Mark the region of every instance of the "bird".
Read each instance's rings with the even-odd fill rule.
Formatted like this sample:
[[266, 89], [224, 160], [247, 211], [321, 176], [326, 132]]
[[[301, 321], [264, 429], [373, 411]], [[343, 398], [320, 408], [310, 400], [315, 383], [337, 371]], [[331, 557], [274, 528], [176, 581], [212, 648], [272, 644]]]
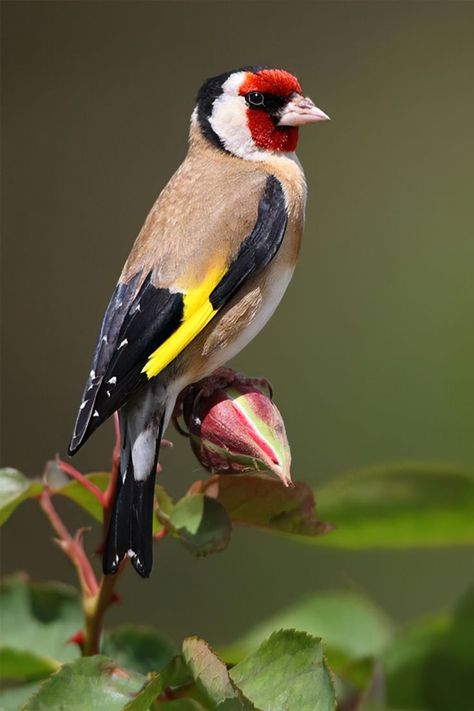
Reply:
[[291, 280], [300, 249], [307, 191], [304, 173], [296, 153], [299, 127], [330, 118], [303, 94], [298, 78], [285, 69], [249, 66], [220, 74], [203, 82], [191, 116], [188, 149], [185, 159], [157, 198], [129, 254], [105, 313], [68, 451], [72, 456], [107, 418], [118, 410], [121, 437], [120, 472], [104, 545], [103, 574], [114, 575], [127, 555], [139, 576], [149, 578], [153, 563], [152, 536], [155, 480], [160, 444], [181, 391], [229, 361], [253, 339], [271, 317]]

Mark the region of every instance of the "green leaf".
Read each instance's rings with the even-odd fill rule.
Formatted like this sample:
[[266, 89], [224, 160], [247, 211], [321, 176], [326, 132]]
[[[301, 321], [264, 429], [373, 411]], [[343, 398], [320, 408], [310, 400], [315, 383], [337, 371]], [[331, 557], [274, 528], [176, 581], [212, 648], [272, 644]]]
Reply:
[[202, 556], [214, 552], [222, 551], [229, 544], [231, 532], [231, 525], [226, 512], [222, 505], [217, 501], [201, 494], [187, 496], [178, 501], [169, 519], [172, 530], [189, 550], [197, 556]]
[[143, 627], [128, 625], [124, 625], [106, 633], [103, 641], [102, 654], [112, 658], [119, 665], [146, 675], [149, 672], [158, 672], [171, 662], [178, 652], [174, 644], [150, 627]]
[[57, 661], [43, 655], [36, 654], [27, 650], [20, 650], [5, 646], [0, 646], [0, 678], [9, 680], [22, 681], [35, 679], [44, 677], [58, 669], [60, 665]]
[[337, 527], [329, 536], [313, 540], [317, 544], [354, 549], [384, 547], [402, 548], [406, 547], [470, 545], [474, 544], [474, 474], [429, 464], [401, 464], [385, 467], [368, 469], [340, 476], [318, 489], [317, 496], [322, 515]]
[[464, 598], [452, 614], [440, 614], [409, 626], [401, 633], [390, 647], [383, 659], [387, 681], [388, 709], [408, 709], [412, 711], [472, 711], [473, 704], [474, 634], [474, 588]]
[[190, 698], [183, 698], [164, 702], [160, 702], [159, 708], [165, 711], [206, 711], [205, 707], [201, 705], [198, 701]]
[[32, 683], [24, 684], [16, 686], [8, 686], [0, 690], [0, 707], [1, 711], [18, 711], [35, 691], [38, 689], [38, 682], [34, 682]]
[[323, 639], [330, 666], [338, 672], [346, 666], [347, 661], [379, 656], [386, 648], [393, 635], [392, 625], [386, 615], [369, 600], [358, 593], [347, 591], [322, 592], [285, 609], [261, 623], [233, 645], [221, 652], [226, 661], [236, 662], [255, 648], [276, 629], [285, 628], [294, 628]]
[[76, 645], [66, 643], [68, 639], [82, 627], [83, 619], [80, 597], [77, 591], [65, 585], [54, 583], [31, 583], [23, 576], [16, 576], [5, 580], [0, 587], [0, 606], [2, 645], [13, 650], [35, 655], [43, 660], [48, 659], [51, 664], [55, 661], [70, 661], [80, 655]]
[[24, 476], [22, 473], [12, 468], [4, 468], [0, 470], [0, 525], [6, 522], [17, 507], [25, 500], [36, 496], [41, 493], [43, 486], [42, 482], [33, 481]]
[[335, 692], [329, 669], [324, 659], [321, 640], [304, 633], [291, 630], [282, 630], [272, 634], [255, 652], [235, 666], [230, 672], [230, 676], [241, 691], [262, 711], [274, 711], [282, 709], [286, 711], [334, 711], [336, 706]]
[[[64, 496], [74, 502], [92, 516], [96, 521], [102, 523], [103, 519], [103, 508], [95, 495], [83, 486], [76, 480], [70, 480], [68, 483], [58, 488], [54, 489], [54, 493]], [[105, 491], [110, 479], [110, 474], [103, 472], [95, 472], [86, 475], [86, 478], [97, 486], [101, 491]]]
[[[24, 706], [24, 711], [48, 711], [52, 709], [63, 709], [69, 711], [84, 711], [84, 709], [101, 709], [101, 711], [120, 711], [125, 708], [135, 711], [147, 711], [156, 691], [159, 695], [161, 686], [158, 674], [148, 681], [143, 675], [117, 667], [113, 661], [103, 656], [80, 658], [72, 663], [64, 664], [61, 669], [46, 680]], [[150, 694], [150, 683], [153, 687]], [[143, 695], [140, 699], [140, 691]]]
[[327, 532], [331, 528], [316, 517], [314, 494], [307, 484], [299, 482], [287, 488], [279, 481], [263, 475], [218, 475], [195, 484], [195, 489], [218, 500], [226, 510], [232, 522], [252, 525], [268, 529], [273, 532], [294, 534], [311, 537]]
[[[155, 485], [155, 492], [156, 502], [159, 513], [164, 514], [166, 518], [170, 516], [174, 508], [174, 504], [173, 500], [166, 491], [162, 485]], [[153, 521], [153, 533], [156, 534], [166, 527], [155, 514]]]
[[183, 645], [183, 657], [190, 670], [198, 688], [210, 704], [212, 709], [223, 711], [252, 711], [253, 706], [235, 686], [224, 663], [216, 656], [205, 641], [196, 637], [191, 637], [184, 640]]
[[175, 665], [173, 661], [167, 668], [158, 673], [150, 675], [147, 681], [133, 700], [124, 707], [124, 711], [147, 711], [156, 698], [162, 693], [169, 684], [171, 679], [174, 675], [174, 669]]

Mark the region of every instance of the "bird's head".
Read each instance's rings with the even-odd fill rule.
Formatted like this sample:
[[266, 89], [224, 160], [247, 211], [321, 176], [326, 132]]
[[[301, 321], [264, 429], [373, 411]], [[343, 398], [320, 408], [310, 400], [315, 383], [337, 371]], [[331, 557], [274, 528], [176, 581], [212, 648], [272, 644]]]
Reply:
[[198, 92], [196, 109], [193, 115], [205, 137], [215, 145], [239, 157], [255, 159], [264, 158], [267, 152], [280, 153], [291, 153], [296, 149], [299, 126], [330, 118], [302, 94], [301, 86], [296, 78], [286, 70], [250, 67], [228, 72], [207, 80]]

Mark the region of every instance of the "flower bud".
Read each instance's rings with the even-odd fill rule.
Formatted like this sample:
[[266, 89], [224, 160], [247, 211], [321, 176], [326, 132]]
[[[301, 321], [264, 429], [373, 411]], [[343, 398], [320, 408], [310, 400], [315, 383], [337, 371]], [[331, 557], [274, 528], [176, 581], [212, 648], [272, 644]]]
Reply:
[[277, 475], [287, 487], [291, 482], [291, 454], [282, 417], [272, 398], [271, 386], [265, 379], [247, 378], [230, 369], [221, 368], [212, 375], [187, 388], [182, 395], [180, 403], [183, 417], [194, 453], [205, 469], [212, 473], [237, 473], [261, 471], [270, 471]]

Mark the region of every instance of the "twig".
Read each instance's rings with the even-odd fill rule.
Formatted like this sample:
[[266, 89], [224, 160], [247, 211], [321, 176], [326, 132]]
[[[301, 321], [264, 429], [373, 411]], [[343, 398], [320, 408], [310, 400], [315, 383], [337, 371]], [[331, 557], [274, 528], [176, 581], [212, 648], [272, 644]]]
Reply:
[[57, 462], [62, 471], [73, 478], [86, 489], [95, 496], [101, 505], [103, 506], [104, 502], [104, 494], [99, 488], [77, 469], [68, 463], [59, 458], [59, 455], [57, 458]]
[[110, 605], [114, 600], [115, 594], [114, 590], [119, 576], [123, 571], [127, 564], [128, 558], [125, 558], [115, 576], [102, 576], [97, 594], [93, 598], [89, 600], [85, 606], [85, 634], [83, 652], [84, 656], [89, 656], [99, 653], [105, 614]]
[[80, 535], [75, 538], [70, 534], [52, 503], [51, 496], [49, 490], [45, 488], [39, 497], [39, 501], [40, 505], [58, 536], [57, 542], [76, 568], [84, 596], [90, 598], [97, 594], [99, 587], [94, 571], [82, 545]]

